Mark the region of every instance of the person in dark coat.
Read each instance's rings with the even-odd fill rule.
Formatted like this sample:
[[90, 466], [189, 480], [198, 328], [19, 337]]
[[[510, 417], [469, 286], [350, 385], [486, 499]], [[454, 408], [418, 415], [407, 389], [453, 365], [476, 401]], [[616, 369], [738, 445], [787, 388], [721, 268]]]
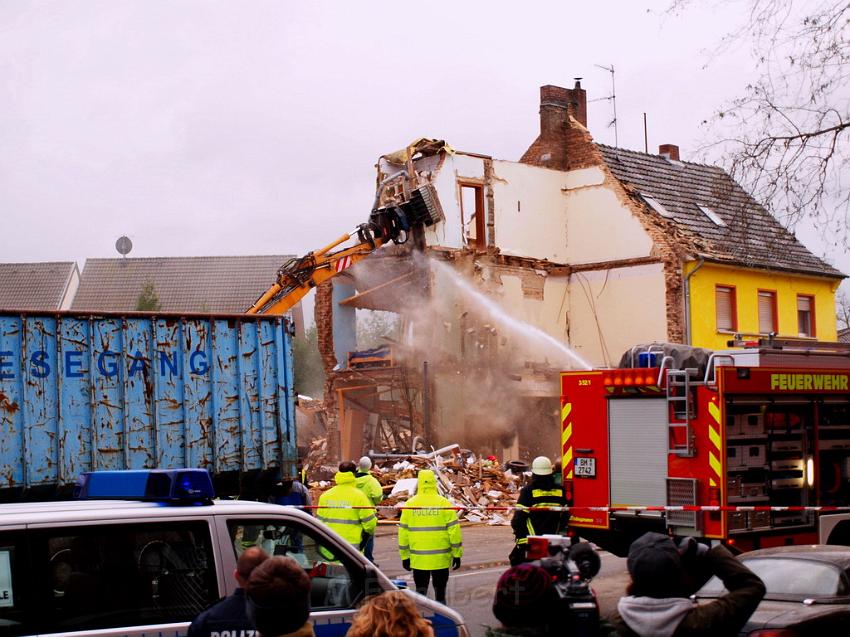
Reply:
[[542, 456], [534, 459], [532, 466], [532, 481], [520, 490], [515, 512], [511, 523], [515, 538], [515, 546], [508, 557], [512, 566], [525, 562], [528, 535], [557, 534], [567, 530], [570, 512], [545, 510], [549, 507], [563, 507], [568, 505], [562, 486], [557, 485], [553, 476], [553, 466], [548, 458]]
[[286, 506], [295, 506], [300, 508], [309, 514], [313, 514], [311, 507], [312, 503], [311, 497], [308, 489], [298, 478], [284, 477], [275, 487], [274, 496], [272, 502], [279, 505]]
[[546, 637], [563, 634], [563, 627], [557, 616], [558, 596], [553, 585], [552, 577], [541, 567], [526, 563], [511, 568], [502, 574], [498, 581], [492, 608], [493, 614], [502, 624], [498, 627], [487, 627], [486, 637]]
[[187, 637], [211, 637], [212, 633], [221, 634], [224, 630], [234, 637], [255, 637], [255, 629], [247, 614], [246, 609], [245, 589], [252, 572], [269, 557], [263, 550], [255, 546], [244, 550], [237, 561], [236, 569], [233, 574], [237, 582], [238, 587], [233, 594], [222, 599], [198, 615], [189, 627]]
[[[678, 548], [670, 537], [657, 533], [646, 533], [631, 544], [627, 561], [627, 568], [632, 579], [627, 596], [621, 598], [611, 622], [616, 634], [622, 637], [644, 636], [663, 637], [682, 637], [696, 635], [737, 635], [765, 596], [765, 588], [761, 579], [740, 562], [721, 544], [710, 549], [688, 537]], [[719, 576], [729, 593], [709, 603], [698, 605], [688, 598], [713, 575]]]

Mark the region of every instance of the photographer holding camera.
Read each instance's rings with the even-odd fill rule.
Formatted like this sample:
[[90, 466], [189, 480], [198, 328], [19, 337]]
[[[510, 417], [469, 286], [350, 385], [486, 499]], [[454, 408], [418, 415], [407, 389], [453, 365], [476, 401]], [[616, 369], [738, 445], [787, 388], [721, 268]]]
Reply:
[[499, 580], [492, 608], [494, 616], [501, 622], [501, 627], [488, 629], [486, 637], [595, 637], [606, 632], [611, 627], [600, 621], [598, 601], [590, 583], [601, 567], [601, 561], [594, 548], [586, 542], [573, 543], [567, 538], [553, 535], [536, 538], [545, 542], [546, 552], [541, 555], [539, 543], [534, 553], [540, 558], [513, 567], [504, 573]]
[[[632, 580], [627, 590], [628, 595], [619, 600], [618, 611], [611, 619], [616, 634], [622, 637], [640, 636], [667, 637], [680, 637], [696, 635], [737, 635], [766, 594], [763, 582], [720, 544], [710, 549], [692, 538], [686, 538], [677, 546], [669, 536], [651, 532], [645, 534], [632, 543], [628, 554], [627, 567]], [[713, 574], [721, 579], [729, 593], [710, 603], [699, 605], [689, 599]]]

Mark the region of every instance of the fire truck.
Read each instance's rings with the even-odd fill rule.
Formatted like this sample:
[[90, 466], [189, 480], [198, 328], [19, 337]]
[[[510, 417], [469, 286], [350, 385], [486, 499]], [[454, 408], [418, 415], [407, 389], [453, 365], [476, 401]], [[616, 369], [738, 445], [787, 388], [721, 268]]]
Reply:
[[735, 349], [715, 351], [665, 344], [639, 346], [624, 355], [619, 368], [561, 373], [561, 409], [564, 485], [572, 505], [571, 524], [574, 532], [619, 555], [625, 554], [632, 540], [648, 530], [720, 541], [744, 550], [800, 543], [850, 544], [850, 348], [845, 344], [766, 339], [747, 343], [729, 341]]

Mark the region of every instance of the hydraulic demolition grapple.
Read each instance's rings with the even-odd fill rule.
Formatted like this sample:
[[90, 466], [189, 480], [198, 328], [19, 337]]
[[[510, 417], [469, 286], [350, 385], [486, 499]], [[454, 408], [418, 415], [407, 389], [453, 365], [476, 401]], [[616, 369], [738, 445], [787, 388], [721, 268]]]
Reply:
[[[246, 313], [283, 314], [295, 305], [313, 288], [347, 269], [387, 243], [404, 244], [412, 235], [415, 248], [421, 249], [424, 245], [424, 228], [443, 220], [444, 216], [433, 186], [427, 183], [411, 188], [409, 175], [406, 171], [402, 171], [384, 180], [379, 186], [368, 222], [359, 225], [353, 232], [343, 235], [323, 248], [285, 262], [278, 271], [276, 282], [248, 309]], [[356, 236], [357, 241], [355, 245], [332, 251]], [[391, 196], [381, 197], [388, 186], [396, 186]]]

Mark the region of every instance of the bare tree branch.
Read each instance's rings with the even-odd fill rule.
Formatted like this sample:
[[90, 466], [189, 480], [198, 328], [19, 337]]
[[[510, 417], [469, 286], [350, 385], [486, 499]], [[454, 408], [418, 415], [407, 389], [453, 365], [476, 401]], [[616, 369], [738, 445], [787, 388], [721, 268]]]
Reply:
[[[747, 20], [724, 37], [720, 44], [721, 48], [745, 43], [749, 48], [758, 75], [742, 94], [704, 123], [720, 138], [711, 145], [737, 180], [790, 228], [803, 219], [811, 219], [826, 234], [833, 237], [840, 235], [845, 246], [850, 244], [850, 186], [845, 182], [850, 163], [850, 4], [845, 0], [749, 0]], [[675, 0], [667, 12], [680, 13], [693, 4], [693, 0]], [[724, 137], [723, 129], [734, 133]]]

